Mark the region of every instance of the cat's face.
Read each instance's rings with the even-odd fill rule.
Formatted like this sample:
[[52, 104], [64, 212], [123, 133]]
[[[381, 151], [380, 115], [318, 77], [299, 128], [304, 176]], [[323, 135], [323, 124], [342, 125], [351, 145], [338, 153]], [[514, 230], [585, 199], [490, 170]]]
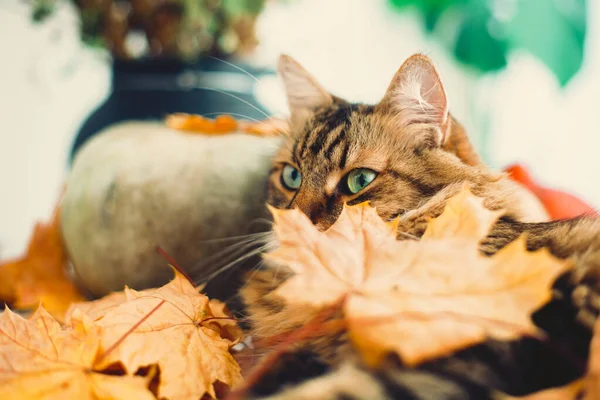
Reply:
[[291, 131], [274, 158], [269, 183], [268, 203], [277, 208], [299, 208], [320, 228], [325, 229], [337, 219], [344, 203], [353, 204], [369, 201], [384, 218], [390, 219], [417, 207], [447, 185], [467, 178], [473, 173], [467, 165], [445, 146], [452, 132], [451, 121], [447, 108], [446, 96], [437, 72], [427, 57], [417, 55], [410, 58], [398, 71], [382, 101], [374, 106], [351, 104], [329, 94], [297, 63], [289, 57], [282, 57], [279, 70], [285, 84], [291, 111]]

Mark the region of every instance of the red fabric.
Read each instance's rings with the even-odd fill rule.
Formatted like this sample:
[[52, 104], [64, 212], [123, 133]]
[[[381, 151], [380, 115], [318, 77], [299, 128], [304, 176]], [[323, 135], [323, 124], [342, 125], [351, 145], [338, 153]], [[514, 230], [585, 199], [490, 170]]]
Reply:
[[539, 198], [542, 203], [553, 220], [574, 218], [583, 214], [587, 214], [592, 215], [596, 214], [596, 210], [588, 204], [576, 197], [565, 192], [544, 187], [537, 184], [525, 167], [519, 164], [509, 166], [505, 170], [512, 179], [521, 184], [531, 191], [535, 196]]

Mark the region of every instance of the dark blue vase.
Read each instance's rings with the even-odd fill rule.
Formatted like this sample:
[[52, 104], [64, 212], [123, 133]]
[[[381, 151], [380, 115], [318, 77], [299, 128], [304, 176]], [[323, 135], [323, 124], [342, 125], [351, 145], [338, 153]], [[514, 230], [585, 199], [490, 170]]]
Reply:
[[88, 117], [79, 129], [71, 150], [71, 160], [77, 151], [88, 139], [107, 126], [127, 120], [161, 120], [168, 114], [181, 112], [202, 115], [213, 118], [219, 114], [225, 113], [233, 115], [237, 118], [264, 119], [267, 112], [258, 102], [253, 93], [257, 81], [239, 68], [243, 69], [256, 78], [274, 73], [270, 70], [258, 69], [243, 65], [235, 66], [229, 63], [212, 58], [205, 58], [193, 64], [186, 64], [176, 60], [160, 59], [127, 61], [117, 60], [113, 61], [111, 93], [107, 100]]

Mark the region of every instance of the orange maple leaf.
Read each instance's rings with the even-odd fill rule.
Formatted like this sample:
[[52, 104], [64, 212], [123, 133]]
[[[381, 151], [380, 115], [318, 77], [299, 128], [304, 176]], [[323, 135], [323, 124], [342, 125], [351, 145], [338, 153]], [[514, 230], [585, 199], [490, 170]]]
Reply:
[[180, 113], [168, 115], [164, 123], [171, 129], [193, 133], [199, 133], [209, 135], [218, 135], [242, 132], [253, 135], [265, 137], [278, 136], [287, 131], [289, 127], [286, 121], [278, 118], [270, 118], [263, 121], [249, 121], [237, 120], [228, 115], [221, 115], [213, 120], [199, 115]]
[[66, 268], [68, 259], [62, 240], [59, 223], [60, 219], [60, 210], [57, 208], [52, 219], [49, 224], [40, 223], [36, 224], [25, 256], [17, 260], [10, 261], [0, 264], [0, 301], [8, 303], [15, 309], [34, 309], [41, 303], [46, 310], [61, 321], [70, 303], [85, 300], [68, 275]]
[[[127, 294], [123, 291], [119, 292], [114, 292], [94, 301], [87, 301], [72, 303], [65, 314], [65, 323], [69, 326], [71, 322], [71, 318], [76, 310], [78, 310], [93, 320], [101, 319], [107, 312], [128, 301]], [[155, 289], [150, 289], [147, 291], [154, 290]]]
[[40, 306], [30, 319], [24, 319], [7, 308], [0, 316], [0, 399], [138, 399], [143, 400], [156, 398], [148, 388], [149, 378], [135, 376], [118, 376], [104, 373], [97, 368], [96, 361], [100, 352], [100, 344], [101, 328], [80, 314], [74, 314], [72, 329], [62, 329], [57, 321]]
[[557, 276], [567, 268], [568, 264], [551, 256], [547, 250], [526, 252], [524, 238], [518, 239], [492, 257], [484, 257], [478, 250], [478, 244], [500, 214], [486, 209], [482, 201], [466, 189], [450, 200], [442, 215], [430, 223], [420, 241], [396, 241], [397, 221], [386, 223], [379, 218], [375, 210], [367, 205], [346, 207], [335, 224], [325, 232], [318, 231], [307, 217], [298, 210], [274, 211], [275, 229], [282, 246], [266, 257], [274, 262], [289, 266], [295, 274], [276, 290], [287, 302], [324, 306], [343, 300], [343, 309], [351, 339], [368, 364], [377, 364], [387, 352], [396, 352], [406, 364], [412, 365], [453, 352], [491, 337], [507, 339], [536, 331], [529, 314], [550, 299], [550, 287]]
[[[206, 393], [214, 398], [216, 394], [213, 384], [218, 381], [232, 387], [240, 383], [242, 379], [240, 369], [230, 352], [230, 348], [240, 339], [242, 331], [235, 322], [225, 314], [225, 307], [197, 292], [193, 285], [176, 271], [175, 278], [162, 288], [137, 291], [128, 288], [122, 293], [115, 293], [97, 301], [74, 304], [67, 313], [67, 319], [79, 309], [97, 322], [103, 329], [101, 340], [104, 349], [111, 347], [117, 338], [125, 336], [119, 345], [106, 354], [100, 365], [106, 366], [119, 361], [130, 374], [145, 365], [157, 364], [162, 372], [158, 391], [160, 397], [183, 399], [198, 399]], [[130, 328], [143, 318], [163, 300], [164, 304], [135, 329], [129, 333]]]
[[225, 134], [235, 132], [238, 128], [238, 124], [236, 120], [230, 116], [226, 115], [220, 115], [214, 120], [209, 119], [198, 115], [179, 113], [167, 116], [165, 123], [168, 127], [176, 130], [199, 133], [210, 134]]

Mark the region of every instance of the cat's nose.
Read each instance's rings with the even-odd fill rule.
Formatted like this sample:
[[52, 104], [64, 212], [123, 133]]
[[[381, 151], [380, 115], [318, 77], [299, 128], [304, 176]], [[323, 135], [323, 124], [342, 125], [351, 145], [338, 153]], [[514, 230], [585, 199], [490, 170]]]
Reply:
[[323, 221], [325, 217], [325, 208], [322, 204], [316, 203], [317, 204], [312, 204], [307, 207], [300, 207], [301, 211], [303, 211], [309, 218], [314, 225], [321, 229], [321, 228], [326, 229], [323, 225]]
[[303, 196], [299, 194], [294, 201], [291, 206], [300, 209], [304, 214], [308, 216], [312, 223], [320, 230], [325, 230], [331, 226], [335, 220], [335, 215], [333, 215], [328, 211], [326, 206], [323, 202], [312, 199], [307, 196]]

